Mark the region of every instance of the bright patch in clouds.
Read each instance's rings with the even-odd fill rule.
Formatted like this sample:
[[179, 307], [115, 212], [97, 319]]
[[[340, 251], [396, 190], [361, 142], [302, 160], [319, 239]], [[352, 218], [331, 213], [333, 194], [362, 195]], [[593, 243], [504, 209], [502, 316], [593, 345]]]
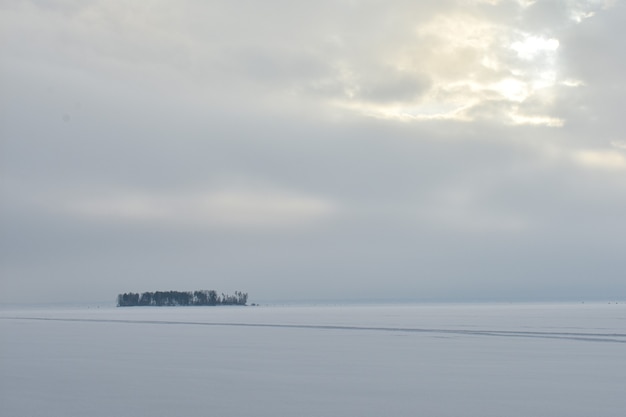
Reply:
[[574, 153], [574, 160], [584, 166], [592, 168], [611, 170], [626, 170], [626, 157], [621, 152], [610, 150], [582, 150]]
[[555, 39], [548, 39], [536, 36], [527, 36], [524, 40], [515, 42], [511, 45], [511, 49], [517, 52], [518, 56], [525, 60], [531, 60], [541, 53], [547, 53], [556, 51], [559, 46], [559, 41]]
[[529, 94], [529, 89], [526, 83], [516, 79], [508, 78], [510, 79], [505, 79], [496, 83], [492, 86], [493, 90], [499, 93], [507, 99], [511, 101], [515, 101], [520, 102], [527, 98]]
[[568, 87], [577, 87], [584, 86], [585, 84], [583, 81], [575, 79], [567, 79], [563, 81], [562, 80], [561, 84]]
[[510, 115], [512, 123], [516, 125], [541, 125], [549, 127], [562, 127], [564, 124], [564, 120], [557, 118], [546, 116], [536, 116], [526, 115], [514, 112]]
[[[402, 44], [389, 46], [390, 50], [372, 51], [381, 56], [372, 58], [385, 62], [389, 67], [399, 69], [406, 74], [414, 74], [430, 80], [429, 84], [424, 84], [421, 92], [413, 97], [397, 95], [398, 100], [386, 102], [375, 102], [364, 100], [355, 92], [368, 89], [368, 80], [358, 81], [359, 68], [355, 66], [349, 71], [342, 71], [344, 98], [335, 102], [342, 106], [373, 117], [402, 120], [442, 120], [473, 121], [479, 117], [500, 123], [544, 125], [551, 127], [561, 126], [564, 122], [549, 114], [551, 88], [557, 85], [556, 56], [560, 43], [554, 38], [522, 31], [514, 27], [501, 24], [496, 18], [479, 14], [464, 13], [453, 13], [445, 15], [435, 15], [417, 25], [412, 38]], [[533, 114], [524, 114], [516, 105], [529, 100], [543, 103], [544, 107], [534, 108]], [[523, 7], [528, 7], [534, 2], [523, 2]]]
[[276, 229], [300, 227], [333, 215], [336, 211], [335, 205], [329, 201], [319, 198], [281, 191], [271, 190], [246, 190], [226, 189], [219, 191], [161, 194], [148, 194], [144, 192], [118, 192], [105, 196], [90, 198], [65, 197], [64, 207], [70, 212], [82, 216], [109, 221], [118, 221], [136, 223], [153, 223], [165, 226], [202, 226], [214, 228], [249, 228], [253, 229], [264, 228]]

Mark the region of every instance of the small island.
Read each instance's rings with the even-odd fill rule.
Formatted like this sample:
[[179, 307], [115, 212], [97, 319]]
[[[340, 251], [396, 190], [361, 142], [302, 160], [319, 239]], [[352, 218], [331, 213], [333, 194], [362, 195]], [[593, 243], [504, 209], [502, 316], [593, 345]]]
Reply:
[[117, 295], [117, 306], [122, 307], [145, 306], [206, 306], [229, 305], [246, 305], [248, 294], [239, 291], [235, 291], [234, 295], [223, 294], [219, 295], [215, 290], [198, 290], [194, 291], [162, 291], [138, 293], [125, 293]]

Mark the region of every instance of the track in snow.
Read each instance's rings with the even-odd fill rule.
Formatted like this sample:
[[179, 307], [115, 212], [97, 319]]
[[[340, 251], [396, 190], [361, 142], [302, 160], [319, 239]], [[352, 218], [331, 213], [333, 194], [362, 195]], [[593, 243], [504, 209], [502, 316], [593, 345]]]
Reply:
[[593, 342], [618, 343], [626, 343], [626, 333], [601, 333], [567, 332], [519, 331], [495, 330], [438, 329], [432, 328], [349, 326], [345, 325], [288, 324], [258, 323], [199, 322], [191, 321], [138, 320], [120, 319], [92, 319], [70, 318], [28, 317], [0, 317], [6, 320], [30, 320], [45, 321], [111, 323], [131, 324], [170, 325], [212, 326], [241, 327], [276, 328], [330, 330], [369, 331], [411, 333], [444, 334], [451, 335], [480, 336], [559, 339]]

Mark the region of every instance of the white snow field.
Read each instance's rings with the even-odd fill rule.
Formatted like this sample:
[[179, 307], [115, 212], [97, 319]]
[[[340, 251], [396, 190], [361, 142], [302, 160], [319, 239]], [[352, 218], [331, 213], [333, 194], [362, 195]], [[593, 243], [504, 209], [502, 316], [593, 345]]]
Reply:
[[619, 417], [626, 415], [626, 304], [468, 304], [462, 305], [179, 307], [4, 309], [0, 311], [0, 415], [8, 417], [86, 417], [159, 416], [352, 417], [420, 416]]

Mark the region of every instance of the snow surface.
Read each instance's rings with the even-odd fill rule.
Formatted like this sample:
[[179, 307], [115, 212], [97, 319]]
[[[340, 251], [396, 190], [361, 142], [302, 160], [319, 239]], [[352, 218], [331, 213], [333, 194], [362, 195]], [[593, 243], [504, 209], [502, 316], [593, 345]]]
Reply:
[[498, 416], [626, 416], [626, 304], [560, 304], [468, 305], [306, 306], [135, 308], [0, 309], [0, 415], [16, 417], [129, 416], [291, 416], [310, 417], [333, 416]]

